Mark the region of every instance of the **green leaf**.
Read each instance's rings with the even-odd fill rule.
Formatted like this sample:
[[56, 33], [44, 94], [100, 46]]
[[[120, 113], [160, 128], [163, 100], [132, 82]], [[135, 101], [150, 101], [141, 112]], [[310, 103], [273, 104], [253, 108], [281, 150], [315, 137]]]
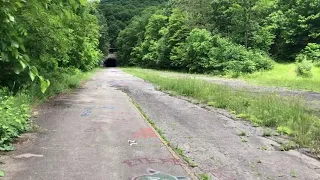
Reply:
[[23, 71], [26, 67], [26, 64], [22, 61], [20, 60], [19, 62], [22, 68]]
[[19, 46], [18, 42], [14, 41], [11, 41], [11, 46], [17, 48], [19, 48]]
[[9, 15], [9, 19], [12, 23], [13, 21], [14, 23], [15, 19], [13, 16]]
[[0, 177], [4, 177], [5, 175], [4, 171], [0, 170]]
[[25, 47], [23, 46], [25, 45], [20, 45], [21, 50], [24, 52], [26, 51]]
[[41, 92], [44, 93], [45, 93], [45, 92], [50, 85], [50, 81], [48, 80], [43, 79], [43, 77], [39, 76], [40, 80], [41, 88]]
[[86, 1], [87, 0], [80, 0], [80, 3], [83, 7], [85, 5]]
[[29, 75], [31, 80], [34, 81], [36, 75], [30, 70], [29, 71]]
[[36, 67], [32, 66], [30, 67], [29, 68], [29, 75], [32, 81], [34, 81], [35, 77], [38, 76], [38, 71]]
[[15, 64], [14, 71], [16, 74], [20, 74], [23, 70], [22, 66], [17, 64], [16, 66]]
[[22, 56], [25, 61], [28, 62], [30, 61], [30, 59], [28, 55], [25, 54]]
[[1, 59], [0, 60], [5, 62], [9, 62], [9, 58], [7, 53], [5, 52], [1, 52]]

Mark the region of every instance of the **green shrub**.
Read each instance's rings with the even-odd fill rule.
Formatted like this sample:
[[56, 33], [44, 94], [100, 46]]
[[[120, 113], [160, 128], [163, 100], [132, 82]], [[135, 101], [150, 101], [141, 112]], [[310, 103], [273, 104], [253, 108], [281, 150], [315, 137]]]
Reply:
[[210, 64], [213, 69], [219, 70], [222, 72], [227, 72], [232, 74], [239, 75], [242, 73], [252, 73], [256, 71], [264, 70], [268, 70], [273, 68], [273, 63], [271, 59], [267, 55], [262, 52], [253, 50], [247, 50], [244, 46], [236, 44], [225, 38], [218, 36], [214, 36], [213, 40], [213, 44], [214, 48], [212, 48], [211, 53], [211, 58], [212, 62]]
[[313, 62], [316, 66], [320, 66], [320, 44], [313, 43], [309, 43], [302, 51], [297, 57], [296, 60], [301, 62], [304, 58]]
[[189, 35], [184, 43], [180, 43], [180, 45], [173, 50], [171, 57], [171, 59], [176, 66], [185, 67], [191, 72], [208, 72], [210, 68], [210, 56], [209, 58], [210, 51], [212, 47], [212, 37], [210, 32], [204, 29], [200, 29], [196, 28], [189, 33]]
[[19, 94], [15, 96], [13, 96], [9, 93], [7, 89], [0, 89], [0, 115], [1, 113], [0, 120], [0, 150], [12, 150], [12, 146], [11, 145], [13, 138], [17, 137], [21, 133], [27, 131], [30, 127], [28, 122], [29, 116], [29, 98], [28, 96], [23, 94]]
[[296, 72], [298, 76], [304, 77], [309, 78], [307, 77], [312, 77], [312, 71], [311, 73], [312, 67], [312, 62], [305, 59], [303, 60], [302, 61], [297, 63], [297, 67]]
[[248, 50], [244, 47], [240, 45], [235, 44], [227, 39], [219, 36], [212, 36], [210, 32], [204, 29], [198, 29], [196, 28], [191, 31], [185, 42], [181, 43], [176, 47], [172, 50], [171, 57], [173, 64], [179, 67], [186, 67], [187, 70], [191, 72], [208, 73], [218, 72], [219, 73], [225, 73], [230, 74], [235, 77], [243, 73], [252, 73], [256, 71], [264, 70], [268, 70], [273, 68], [273, 63], [271, 59], [266, 55], [258, 51]]

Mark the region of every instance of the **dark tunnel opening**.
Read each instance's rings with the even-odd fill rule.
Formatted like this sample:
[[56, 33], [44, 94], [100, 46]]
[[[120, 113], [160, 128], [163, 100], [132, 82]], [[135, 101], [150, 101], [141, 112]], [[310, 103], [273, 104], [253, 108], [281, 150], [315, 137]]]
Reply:
[[117, 62], [116, 58], [107, 58], [104, 63], [104, 66], [107, 67], [117, 67]]

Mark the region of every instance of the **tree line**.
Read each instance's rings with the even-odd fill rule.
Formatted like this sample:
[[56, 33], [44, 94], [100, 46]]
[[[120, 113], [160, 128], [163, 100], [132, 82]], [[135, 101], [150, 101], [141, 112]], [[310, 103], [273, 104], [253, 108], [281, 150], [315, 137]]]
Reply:
[[13, 139], [21, 133], [32, 129], [32, 124], [30, 121], [30, 110], [32, 105], [71, 88], [78, 86], [85, 72], [89, 71], [98, 66], [102, 53], [98, 45], [107, 35], [101, 26], [102, 22], [97, 7], [97, 3], [84, 0], [16, 0], [0, 0], [0, 112], [0, 151], [9, 151], [15, 149], [12, 145]]
[[0, 53], [0, 87], [7, 87], [11, 90], [17, 90], [22, 89], [34, 82], [39, 84], [43, 92], [49, 87], [51, 78], [51, 84], [56, 80], [55, 77], [64, 72], [73, 71], [72, 69], [76, 69], [84, 71], [90, 70], [97, 66], [101, 53], [98, 48], [100, 27], [98, 22], [96, 6], [94, 3], [87, 3], [86, 0], [77, 0], [67, 1], [59, 0], [55, 1], [47, 0], [30, 0], [26, 1], [20, 0], [0, 0], [0, 22], [1, 20], [0, 33], [1, 46]]
[[320, 56], [320, 0], [314, 0], [305, 1], [299, 0], [182, 0], [170, 0], [161, 6], [147, 8], [129, 22], [125, 29], [121, 30], [116, 41], [116, 45], [119, 50], [118, 55], [122, 65], [135, 65], [143, 67], [154, 68], [180, 70], [195, 72], [221, 74], [230, 73], [236, 76], [242, 73], [250, 73], [255, 71], [271, 69], [273, 65], [273, 60], [284, 62], [302, 61], [306, 60], [318, 65]]
[[[102, 0], [98, 8], [101, 15], [100, 17], [105, 29], [108, 36], [107, 41], [102, 41], [101, 46], [105, 48], [109, 46], [116, 47], [116, 39], [120, 31], [126, 28], [130, 22], [133, 17], [137, 15], [143, 10], [147, 7], [153, 6], [157, 6], [166, 1], [167, 0]], [[106, 49], [103, 51], [106, 52]]]

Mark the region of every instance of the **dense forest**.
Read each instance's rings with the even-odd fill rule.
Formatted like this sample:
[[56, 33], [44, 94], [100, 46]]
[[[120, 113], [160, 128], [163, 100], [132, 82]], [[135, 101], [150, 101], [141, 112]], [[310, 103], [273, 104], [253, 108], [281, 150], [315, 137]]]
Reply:
[[[153, 6], [157, 6], [166, 1], [167, 0], [101, 0], [101, 5], [100, 3], [99, 10], [101, 15], [101, 22], [102, 22], [106, 23], [104, 24], [107, 30], [108, 37], [107, 41], [109, 45], [110, 46], [114, 48], [116, 47], [116, 39], [120, 31], [126, 28], [131, 21], [132, 18], [137, 15], [147, 7]], [[105, 41], [101, 41], [103, 42], [101, 47], [106, 47]]]
[[125, 29], [119, 32], [115, 46], [119, 49], [118, 56], [122, 65], [136, 65], [140, 67], [180, 70], [191, 72], [219, 74], [231, 73], [236, 76], [242, 73], [250, 73], [261, 70], [267, 70], [273, 68], [273, 61], [284, 62], [300, 62], [301, 74], [308, 70], [310, 64], [319, 64], [320, 50], [320, 0], [314, 0], [307, 1], [297, 0], [198, 0], [194, 1], [188, 0], [170, 0], [162, 6], [145, 10], [133, 18]]

